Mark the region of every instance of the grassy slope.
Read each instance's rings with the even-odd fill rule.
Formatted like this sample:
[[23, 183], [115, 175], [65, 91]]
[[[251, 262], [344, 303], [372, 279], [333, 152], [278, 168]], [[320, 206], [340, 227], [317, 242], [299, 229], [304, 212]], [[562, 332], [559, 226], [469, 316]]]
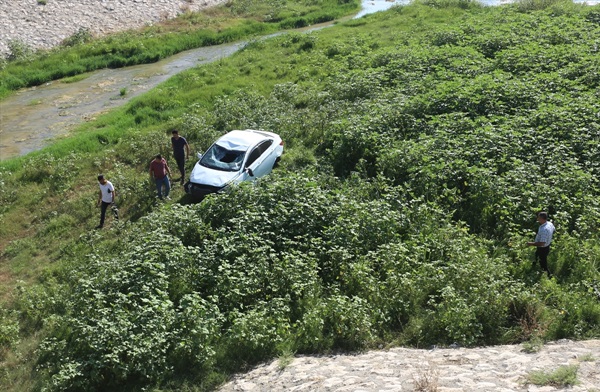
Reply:
[[73, 77], [102, 68], [113, 68], [153, 62], [183, 51], [199, 47], [219, 44], [267, 34], [286, 29], [307, 26], [337, 19], [357, 11], [360, 4], [356, 1], [340, 2], [329, 0], [317, 2], [309, 1], [284, 1], [273, 3], [264, 1], [254, 2], [233, 2], [197, 13], [186, 13], [175, 19], [159, 25], [112, 35], [102, 39], [93, 39], [89, 34], [77, 33], [66, 40], [64, 44], [51, 50], [42, 50], [36, 53], [26, 50], [11, 61], [0, 61], [0, 99], [21, 88], [39, 85], [49, 81], [67, 77]]
[[[2, 276], [5, 281], [3, 297], [9, 299], [16, 281], [23, 280], [27, 286], [37, 281], [48, 284], [66, 272], [60, 262], [76, 255], [88, 253], [96, 240], [109, 250], [118, 243], [118, 236], [130, 229], [126, 225], [104, 233], [88, 231], [95, 225], [98, 213], [93, 207], [96, 192], [95, 175], [99, 172], [109, 173], [109, 178], [119, 186], [122, 213], [134, 222], [156, 208], [152, 204], [152, 187], [147, 183], [145, 173], [146, 161], [158, 150], [168, 153], [168, 137], [165, 130], [174, 125], [184, 127], [196, 150], [202, 150], [218, 134], [238, 120], [234, 119], [218, 124], [210, 121], [212, 111], [223, 104], [218, 98], [224, 95], [234, 95], [238, 89], [248, 89], [259, 94], [268, 94], [276, 84], [292, 82], [307, 86], [324, 84], [335, 69], [319, 67], [325, 62], [331, 67], [341, 66], [318, 56], [306, 56], [305, 52], [318, 45], [322, 51], [345, 50], [354, 44], [344, 38], [355, 36], [357, 45], [371, 37], [377, 37], [378, 49], [399, 45], [402, 41], [418, 40], [423, 35], [445, 25], [450, 18], [461, 18], [464, 14], [460, 9], [436, 10], [417, 7], [391, 17], [372, 18], [374, 22], [354, 21], [345, 26], [304, 37], [293, 34], [278, 40], [277, 44], [257, 43], [230, 59], [186, 73], [160, 86], [156, 90], [137, 99], [129, 105], [82, 127], [78, 135], [70, 140], [63, 141], [39, 153], [2, 163], [0, 171], [3, 184], [0, 194], [2, 209], [0, 234], [2, 239]], [[288, 134], [290, 157], [286, 157], [283, 167], [296, 165], [292, 158], [301, 153], [304, 144], [311, 145], [312, 135], [303, 141], [303, 136]], [[361, 61], [359, 55], [350, 60]], [[15, 358], [9, 357], [13, 364], [18, 362]], [[486, 11], [474, 9], [473, 14]], [[175, 195], [183, 196], [179, 189]]]
[[[36, 69], [57, 69], [51, 62], [71, 56], [78, 60], [84, 61], [95, 54], [89, 53], [92, 49], [102, 53], [115, 51], [110, 47], [129, 46], [141, 42], [147, 51], [165, 48], [165, 37], [176, 42], [183, 40], [187, 42], [189, 34], [197, 31], [213, 34], [220, 32], [228, 36], [227, 40], [245, 38], [260, 33], [271, 32], [290, 27], [290, 23], [302, 19], [304, 24], [319, 22], [324, 18], [338, 17], [357, 9], [357, 3], [345, 2], [337, 5], [329, 1], [318, 7], [310, 2], [280, 2], [273, 10], [273, 5], [262, 2], [240, 2], [233, 6], [222, 6], [195, 14], [187, 14], [158, 26], [136, 32], [128, 32], [72, 48], [58, 48], [50, 53], [42, 53], [38, 59], [34, 58], [22, 63], [10, 63], [3, 71], [7, 77], [22, 72], [29, 75], [37, 73]], [[45, 193], [37, 183], [57, 178], [64, 182], [66, 177], [79, 176], [52, 190], [60, 193], [66, 189], [68, 199], [81, 197], [82, 185], [89, 181], [84, 178], [97, 171], [107, 170], [102, 161], [96, 161], [91, 168], [80, 158], [74, 159], [64, 158], [76, 152], [77, 157], [104, 151], [107, 144], [113, 144], [125, 137], [129, 137], [125, 131], [132, 131], [132, 135], [150, 133], [152, 128], [159, 129], [162, 125], [140, 126], [134, 116], [127, 115], [121, 110], [107, 115], [95, 122], [81, 125], [78, 137], [59, 143], [45, 152], [36, 152], [27, 157], [17, 158], [1, 162], [0, 170], [23, 180], [23, 194], [17, 196], [16, 190], [7, 187], [3, 193], [4, 206], [12, 212], [3, 215], [3, 221], [11, 223], [0, 230], [0, 251], [4, 251], [11, 240], [27, 238], [37, 231], [33, 223], [45, 216], [44, 208], [40, 208], [39, 193]], [[226, 80], [212, 89], [204, 89], [181, 94], [189, 101], [202, 102], [201, 106], [208, 107], [213, 96], [232, 91], [237, 85]], [[32, 257], [48, 257], [46, 250], [30, 249], [29, 245], [22, 245], [24, 249], [15, 250], [19, 259], [28, 260]], [[49, 167], [45, 171], [28, 174], [28, 168], [37, 172], [36, 165], [41, 161], [50, 167], [56, 159], [69, 161], [60, 173]], [[195, 41], [168, 53], [172, 54], [202, 44]], [[242, 26], [261, 22], [264, 26], [254, 30], [245, 30]], [[9, 270], [5, 269], [1, 274], [6, 282], [14, 281]], [[111, 59], [100, 55], [100, 62], [92, 67], [101, 67]], [[168, 114], [178, 118], [186, 109], [180, 106], [177, 113]], [[59, 242], [54, 240], [43, 247], [60, 247]], [[1, 297], [12, 290], [12, 284], [7, 284]], [[75, 193], [71, 187], [76, 183], [75, 188], [80, 190]], [[68, 61], [73, 66], [77, 66], [76, 62]], [[53, 195], [56, 201], [62, 198]], [[164, 149], [166, 143], [159, 143]], [[45, 265], [35, 262], [31, 265]], [[15, 267], [22, 274], [22, 268]], [[267, 22], [265, 14], [270, 14]], [[107, 47], [105, 51], [97, 47]], [[48, 60], [48, 55], [56, 59]], [[33, 270], [31, 276], [38, 275]], [[123, 155], [130, 155], [128, 150]], [[129, 163], [134, 160], [129, 156]], [[23, 274], [22, 279], [30, 274]], [[265, 93], [269, 86], [265, 85]]]

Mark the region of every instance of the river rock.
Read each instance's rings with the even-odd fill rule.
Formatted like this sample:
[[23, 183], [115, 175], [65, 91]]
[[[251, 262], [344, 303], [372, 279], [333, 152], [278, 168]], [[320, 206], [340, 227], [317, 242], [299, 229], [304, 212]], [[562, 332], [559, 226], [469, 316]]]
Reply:
[[[509, 345], [473, 348], [445, 348], [429, 350], [402, 348], [373, 351], [351, 355], [297, 356], [288, 363], [276, 360], [258, 366], [246, 373], [237, 375], [218, 390], [222, 392], [247, 391], [353, 391], [377, 392], [384, 391], [490, 392], [524, 391], [547, 392], [556, 391], [583, 392], [600, 391], [600, 340], [576, 341], [562, 340], [545, 344], [538, 353], [527, 353], [521, 345]], [[528, 382], [528, 376], [533, 372], [553, 373], [560, 366], [577, 365], [577, 384], [572, 386], [534, 385]]]

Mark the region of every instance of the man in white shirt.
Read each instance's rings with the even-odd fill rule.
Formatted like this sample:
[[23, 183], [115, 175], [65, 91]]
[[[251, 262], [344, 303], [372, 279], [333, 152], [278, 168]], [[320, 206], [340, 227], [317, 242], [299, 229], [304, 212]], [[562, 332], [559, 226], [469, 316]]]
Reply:
[[541, 267], [549, 276], [550, 274], [547, 264], [547, 258], [550, 250], [550, 246], [555, 228], [553, 224], [548, 221], [548, 214], [545, 212], [539, 212], [537, 215], [537, 220], [540, 225], [536, 236], [534, 242], [528, 242], [527, 245], [537, 247], [535, 255], [537, 261], [538, 260]]
[[[114, 205], [116, 196], [116, 192], [114, 187], [112, 183], [104, 178], [105, 177], [101, 174], [97, 177], [99, 184], [100, 190], [97, 204], [101, 209], [100, 224], [95, 228], [100, 229], [103, 227], [105, 219], [106, 211], [109, 205]], [[113, 210], [115, 217], [118, 221], [118, 214], [116, 208]]]

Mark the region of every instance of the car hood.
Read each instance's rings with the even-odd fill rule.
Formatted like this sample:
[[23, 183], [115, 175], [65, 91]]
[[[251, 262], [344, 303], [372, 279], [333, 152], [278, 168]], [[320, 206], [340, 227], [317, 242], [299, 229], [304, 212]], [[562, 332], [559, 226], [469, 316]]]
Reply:
[[201, 165], [197, 161], [190, 176], [190, 181], [191, 183], [207, 185], [217, 187], [222, 187], [228, 184], [229, 182], [234, 181], [240, 177], [241, 173], [238, 171], [231, 172], [212, 169], [206, 167]]

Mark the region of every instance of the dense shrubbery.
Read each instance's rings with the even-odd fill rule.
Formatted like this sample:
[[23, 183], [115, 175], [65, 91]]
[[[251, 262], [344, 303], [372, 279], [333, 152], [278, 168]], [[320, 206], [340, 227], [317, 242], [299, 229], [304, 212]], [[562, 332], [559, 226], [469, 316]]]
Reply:
[[119, 254], [104, 253], [90, 256], [73, 274], [79, 279], [72, 296], [65, 306], [69, 311], [56, 329], [64, 332], [43, 344], [43, 362], [52, 364], [53, 382], [60, 389], [98, 389], [110, 380], [117, 386], [161, 381], [174, 373], [199, 375], [211, 367], [231, 371], [246, 363], [254, 363], [284, 351], [311, 352], [341, 348], [353, 350], [394, 337], [407, 344], [452, 343], [471, 344], [497, 342], [512, 329], [510, 311], [526, 288], [509, 277], [504, 256], [489, 256], [486, 243], [455, 226], [440, 210], [414, 199], [400, 188], [382, 185], [348, 184], [326, 178], [290, 175], [258, 186], [245, 186], [199, 204], [163, 209], [145, 218], [118, 244]]
[[[405, 7], [308, 36], [286, 35], [250, 47], [214, 68], [204, 67], [181, 75], [130, 105], [118, 120], [120, 128], [135, 127], [141, 118], [143, 127], [176, 125], [194, 145], [205, 147], [217, 135], [232, 128], [260, 128], [278, 131], [286, 141], [287, 151], [276, 173], [255, 184], [246, 184], [196, 204], [151, 208], [134, 173], [119, 178], [125, 199], [138, 220], [114, 227], [114, 234], [83, 234], [65, 257], [69, 265], [56, 274], [63, 291], [50, 284], [49, 297], [36, 308], [32, 300], [21, 305], [28, 321], [45, 323], [48, 337], [41, 346], [39, 363], [49, 387], [68, 390], [129, 389], [150, 385], [176, 388], [187, 382], [207, 389], [231, 372], [283, 353], [365, 349], [378, 344], [404, 344], [418, 347], [455, 343], [469, 345], [525, 342], [530, 339], [587, 338], [600, 337], [600, 304], [594, 292], [600, 281], [600, 125], [596, 67], [600, 54], [593, 47], [600, 39], [595, 10], [575, 7], [521, 14], [517, 6], [504, 9], [453, 8], [445, 14], [441, 2], [432, 2], [435, 8]], [[540, 274], [525, 243], [534, 237], [536, 210], [548, 209], [557, 229], [550, 260], [552, 279]], [[156, 131], [122, 141], [107, 131], [119, 159], [130, 168], [161, 141]], [[42, 167], [33, 159], [19, 174], [29, 187], [60, 171], [52, 165]], [[191, 94], [223, 83], [225, 93], [211, 98], [204, 107]], [[419, 17], [418, 30], [406, 35], [398, 28]], [[233, 71], [247, 74], [250, 86], [231, 80]], [[129, 173], [106, 162], [94, 165]], [[15, 200], [15, 196], [2, 189], [1, 199]], [[10, 322], [4, 340], [11, 342]]]
[[[212, 371], [228, 372], [286, 351], [310, 353], [336, 349], [356, 350], [389, 340], [418, 347], [456, 342], [465, 345], [517, 342], [539, 335], [549, 338], [598, 336], [600, 306], [581, 281], [562, 287], [545, 279], [530, 287], [531, 272], [518, 271], [529, 258], [493, 249], [494, 243], [471, 234], [433, 203], [426, 203], [407, 189], [382, 183], [344, 182], [326, 177], [287, 174], [257, 184], [239, 187], [227, 194], [209, 198], [200, 204], [161, 209], [143, 219], [115, 247], [119, 253], [101, 251], [89, 257], [73, 272], [78, 282], [65, 306], [69, 311], [56, 328], [62, 332], [42, 345], [42, 361], [49, 364], [55, 386], [60, 389], [99, 389], [111, 380], [113, 387], [162, 382], [180, 374], [203, 378]], [[584, 255], [568, 255], [581, 264], [592, 261]], [[574, 271], [556, 271], [567, 281]], [[597, 270], [583, 273], [590, 278]], [[568, 252], [562, 244], [557, 252]]]

